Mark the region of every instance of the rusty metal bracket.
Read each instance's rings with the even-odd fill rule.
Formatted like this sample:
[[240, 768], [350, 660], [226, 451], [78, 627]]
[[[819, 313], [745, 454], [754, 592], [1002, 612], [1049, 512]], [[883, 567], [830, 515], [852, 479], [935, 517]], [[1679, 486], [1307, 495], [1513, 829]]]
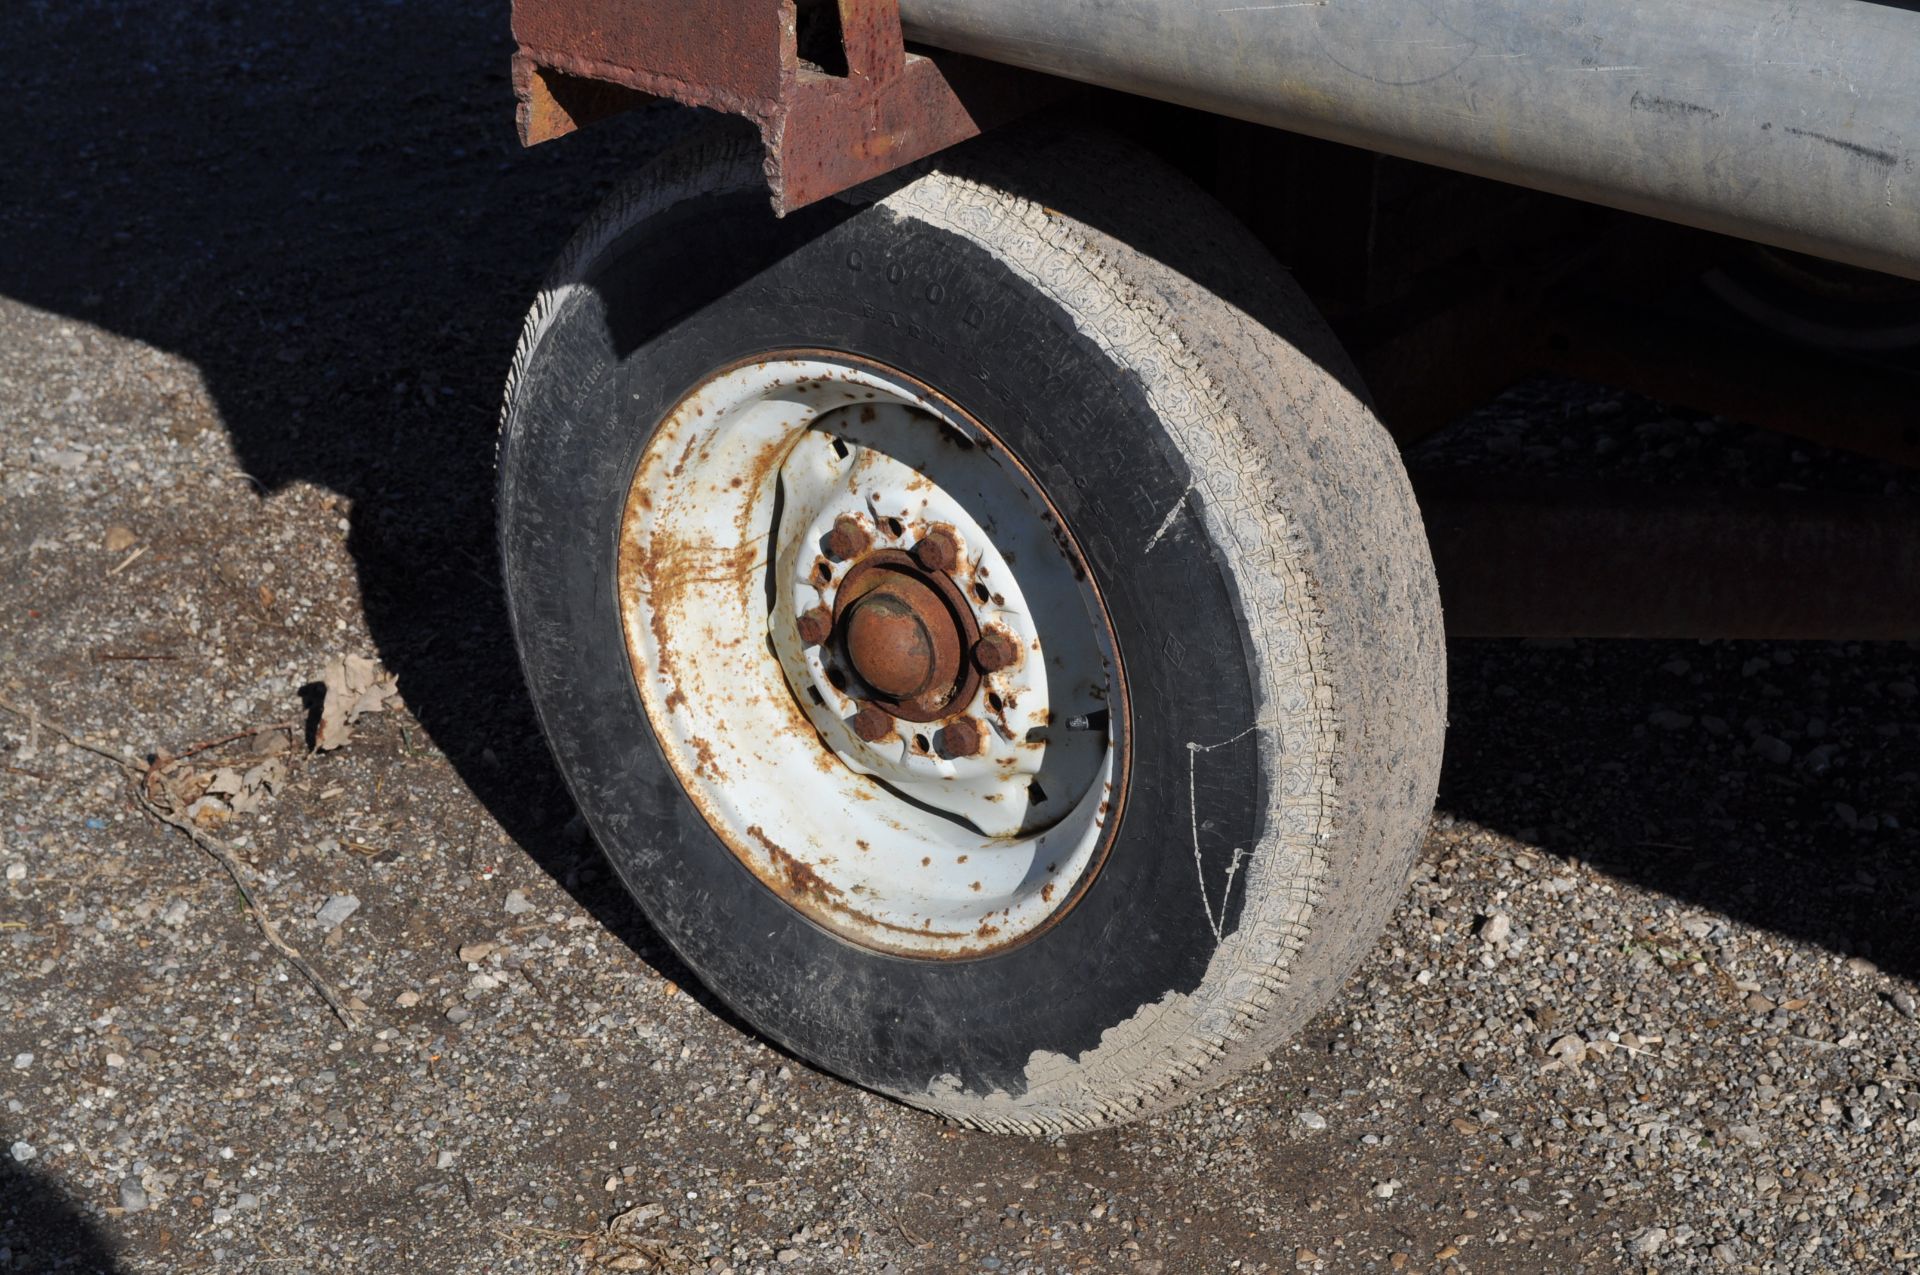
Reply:
[[1058, 94], [1058, 80], [954, 55], [907, 51], [896, 0], [514, 0], [512, 22], [517, 44], [513, 70], [521, 141], [529, 146], [566, 134], [585, 124], [658, 97], [751, 119], [762, 135], [773, 207], [781, 215], [943, 149]]

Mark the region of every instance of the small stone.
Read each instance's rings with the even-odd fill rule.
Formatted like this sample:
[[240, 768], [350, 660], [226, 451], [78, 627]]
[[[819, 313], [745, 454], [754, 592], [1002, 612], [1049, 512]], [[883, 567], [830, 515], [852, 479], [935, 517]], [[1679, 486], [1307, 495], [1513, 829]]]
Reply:
[[456, 1025], [464, 1023], [472, 1017], [472, 1011], [463, 1005], [456, 1005], [445, 1011], [445, 1016], [448, 1021]]
[[116, 1052], [110, 1052], [105, 1055], [105, 1063], [107, 1067], [114, 1069], [122, 1068], [127, 1064], [124, 1056]]
[[1297, 1118], [1300, 1124], [1311, 1130], [1324, 1130], [1327, 1126], [1327, 1121], [1322, 1115], [1310, 1110], [1302, 1110], [1297, 1113]]
[[123, 525], [115, 524], [106, 529], [103, 540], [104, 547], [108, 552], [122, 553], [131, 548], [137, 543], [137, 536], [131, 529]]
[[190, 911], [189, 904], [184, 900], [175, 900], [166, 907], [161, 914], [160, 919], [163, 924], [171, 928], [180, 928], [187, 921]]
[[86, 462], [88, 453], [74, 449], [38, 450], [32, 454], [39, 462], [67, 471], [79, 470]]
[[1312, 1249], [1302, 1246], [1297, 1249], [1295, 1257], [1296, 1265], [1301, 1266], [1312, 1265], [1318, 1261], [1319, 1257]]
[[16, 861], [8, 864], [5, 870], [5, 878], [9, 881], [18, 881], [26, 878], [28, 871], [26, 863]]
[[1774, 736], [1762, 734], [1754, 738], [1753, 745], [1754, 752], [1765, 760], [1778, 765], [1784, 765], [1792, 759], [1793, 751], [1790, 745]]
[[445, 1170], [453, 1166], [457, 1158], [456, 1153], [450, 1150], [442, 1150], [437, 1154], [435, 1168], [441, 1170]]
[[1494, 913], [1485, 918], [1479, 927], [1479, 935], [1486, 943], [1497, 944], [1507, 942], [1512, 930], [1511, 918], [1505, 913]]
[[232, 1221], [233, 1213], [231, 1209], [223, 1207], [217, 1207], [212, 1210], [211, 1219], [214, 1225], [224, 1225]]
[[1888, 998], [1893, 1008], [1904, 1017], [1915, 1018], [1917, 1008], [1914, 996], [1909, 992], [1903, 989], [1899, 989], [1892, 992]]
[[121, 1181], [118, 1191], [120, 1207], [128, 1212], [138, 1212], [147, 1207], [148, 1201], [147, 1193], [138, 1178], [128, 1177]]
[[410, 1008], [420, 1003], [421, 997], [419, 993], [411, 990], [406, 990], [397, 995], [394, 1002], [395, 1006], [401, 1008]]
[[533, 910], [534, 905], [528, 900], [523, 892], [517, 889], [509, 892], [506, 897], [504, 905], [505, 911], [511, 915], [520, 915]]
[[1757, 1127], [1750, 1125], [1732, 1125], [1727, 1128], [1728, 1137], [1747, 1146], [1756, 1147], [1762, 1146], [1764, 1140], [1762, 1134]]
[[490, 942], [476, 942], [461, 946], [458, 950], [459, 959], [463, 962], [470, 963], [477, 963], [484, 960], [496, 950], [497, 944]]
[[36, 1157], [38, 1153], [36, 1148], [24, 1141], [14, 1141], [10, 1149], [13, 1160], [23, 1163], [30, 1161]]
[[235, 1199], [234, 1207], [236, 1211], [252, 1211], [258, 1208], [258, 1198], [254, 1193], [241, 1192]]
[[1629, 1241], [1628, 1249], [1631, 1254], [1638, 1257], [1648, 1257], [1657, 1254], [1668, 1238], [1668, 1233], [1665, 1228], [1654, 1226], [1645, 1228], [1639, 1232]]
[[29, 1051], [17, 1054], [13, 1059], [12, 1065], [15, 1070], [25, 1070], [32, 1066], [35, 1059], [35, 1054]]
[[1577, 1068], [1586, 1058], [1588, 1052], [1586, 1042], [1574, 1034], [1565, 1034], [1550, 1045], [1547, 1052], [1555, 1061], [1548, 1067], [1568, 1067]]
[[787, 1248], [779, 1250], [776, 1254], [776, 1261], [783, 1264], [788, 1264], [799, 1261], [802, 1255], [797, 1249]]
[[1761, 1014], [1770, 1012], [1777, 1007], [1774, 1002], [1760, 993], [1755, 992], [1746, 996], [1744, 1002], [1745, 1007], [1750, 1013]]
[[361, 908], [361, 902], [354, 895], [333, 895], [315, 912], [315, 920], [324, 930], [333, 930]]

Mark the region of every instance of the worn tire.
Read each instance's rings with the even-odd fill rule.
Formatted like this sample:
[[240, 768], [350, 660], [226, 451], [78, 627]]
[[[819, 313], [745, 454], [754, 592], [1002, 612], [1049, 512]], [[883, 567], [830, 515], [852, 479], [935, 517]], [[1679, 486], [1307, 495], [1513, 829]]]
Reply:
[[[1393, 443], [1370, 413], [1345, 358], [1293, 281], [1209, 198], [1122, 142], [1034, 128], [974, 145], [782, 221], [766, 213], [756, 143], [731, 134], [698, 139], [612, 195], [566, 250], [530, 315], [508, 384], [499, 461], [501, 545], [509, 602], [533, 700], [575, 798], [603, 848], [657, 929], [725, 1002], [786, 1047], [849, 1079], [973, 1126], [1037, 1134], [1122, 1120], [1183, 1099], [1257, 1060], [1334, 996], [1397, 903], [1435, 791], [1444, 723], [1444, 662], [1438, 598], [1420, 517]], [[613, 600], [615, 522], [647, 431], [701, 361], [743, 356], [779, 338], [886, 359], [962, 402], [1005, 437], [1062, 509], [1114, 604], [1129, 681], [1152, 690], [1136, 714], [1131, 796], [1106, 866], [1066, 919], [1013, 951], [967, 962], [903, 961], [824, 934], [733, 863], [663, 764], [624, 656]], [[913, 282], [941, 271], [943, 309]]]

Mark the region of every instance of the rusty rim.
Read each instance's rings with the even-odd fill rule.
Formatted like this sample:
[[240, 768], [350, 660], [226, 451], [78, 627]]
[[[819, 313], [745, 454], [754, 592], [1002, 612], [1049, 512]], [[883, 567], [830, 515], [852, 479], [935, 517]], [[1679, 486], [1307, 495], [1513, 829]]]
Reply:
[[1004, 950], [1054, 925], [1082, 895], [1103, 862], [1125, 788], [1126, 693], [1111, 622], [1069, 532], [1031, 476], [980, 423], [909, 377], [849, 356], [797, 350], [723, 368], [682, 400], [653, 433], [632, 481], [621, 530], [620, 607], [636, 684], [669, 764], [715, 833], [755, 876], [815, 922], [860, 945], [906, 956], [954, 960]]

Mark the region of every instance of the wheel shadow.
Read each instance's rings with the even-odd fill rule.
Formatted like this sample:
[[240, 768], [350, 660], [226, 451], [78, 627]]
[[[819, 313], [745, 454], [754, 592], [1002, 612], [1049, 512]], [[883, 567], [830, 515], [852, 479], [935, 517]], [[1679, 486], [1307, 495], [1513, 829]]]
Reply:
[[580, 833], [523, 689], [497, 577], [492, 519], [494, 435], [502, 384], [522, 320], [549, 262], [605, 191], [698, 121], [697, 112], [647, 109], [556, 145], [523, 151], [513, 131], [508, 0], [356, 0], [318, 5], [279, 0], [161, 5], [95, 0], [89, 3], [8, 5], [0, 14], [0, 66], [25, 127], [0, 131], [0, 294], [173, 352], [199, 367], [244, 470], [267, 493], [304, 481], [337, 493], [351, 521], [348, 539], [373, 640], [412, 710], [463, 781], [521, 847], [643, 958], [721, 1013], [636, 911]]
[[1570, 854], [1626, 882], [1673, 897], [1676, 911], [1713, 913], [1822, 946], [1840, 956], [1866, 956], [1890, 974], [1920, 978], [1920, 799], [1920, 723], [1914, 689], [1920, 651], [1905, 643], [1558, 641], [1454, 640], [1448, 645], [1453, 704], [1438, 808], [1559, 854]]
[[[116, 1275], [120, 1268], [111, 1245], [95, 1224], [72, 1205], [60, 1189], [6, 1151], [0, 1150], [0, 1253], [8, 1254], [5, 1270], [25, 1273], [62, 1271], [77, 1275]], [[18, 1135], [0, 1129], [0, 1147], [12, 1148]]]

